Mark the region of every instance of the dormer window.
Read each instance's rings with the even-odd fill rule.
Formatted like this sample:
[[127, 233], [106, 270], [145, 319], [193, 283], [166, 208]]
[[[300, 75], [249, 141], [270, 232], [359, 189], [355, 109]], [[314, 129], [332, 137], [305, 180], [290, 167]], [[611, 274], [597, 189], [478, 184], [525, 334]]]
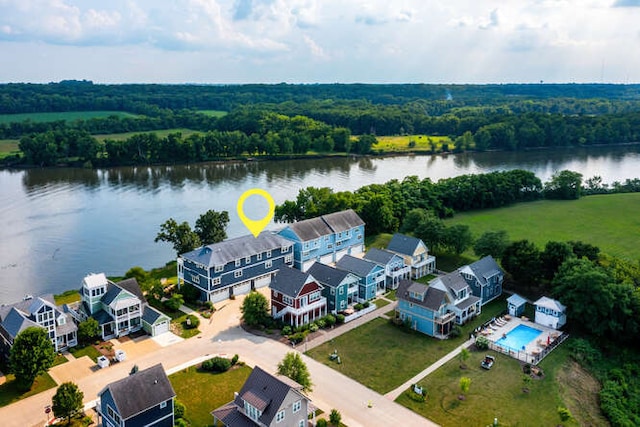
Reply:
[[424, 293], [416, 292], [409, 292], [410, 299], [411, 298], [419, 301], [423, 301], [424, 297]]
[[255, 421], [258, 421], [259, 417], [262, 415], [262, 411], [260, 411], [255, 407], [247, 402], [248, 401], [243, 401], [244, 405], [245, 414], [250, 418]]

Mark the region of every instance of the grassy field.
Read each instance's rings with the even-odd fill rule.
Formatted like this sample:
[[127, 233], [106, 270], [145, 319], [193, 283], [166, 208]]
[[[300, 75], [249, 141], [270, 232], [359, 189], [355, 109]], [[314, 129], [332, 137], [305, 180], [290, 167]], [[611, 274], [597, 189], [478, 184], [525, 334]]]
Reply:
[[75, 358], [79, 358], [83, 356], [87, 356], [95, 362], [97, 363], [97, 359], [101, 354], [94, 346], [89, 344], [83, 347], [74, 347], [69, 349], [69, 351]]
[[214, 374], [207, 372], [200, 372], [195, 367], [191, 367], [169, 376], [170, 381], [177, 395], [177, 399], [186, 406], [185, 418], [189, 420], [192, 426], [197, 426], [201, 427], [213, 425], [213, 418], [209, 412], [233, 400], [233, 393], [239, 391], [251, 372], [250, 367], [242, 366], [220, 374]]
[[7, 114], [0, 114], [0, 123], [22, 122], [23, 121], [29, 120], [33, 122], [47, 122], [63, 120], [72, 121], [80, 119], [86, 120], [94, 118], [105, 118], [113, 115], [121, 117], [136, 117], [136, 115], [130, 113], [118, 111], [78, 111], [76, 112], [62, 112], [40, 113]]
[[99, 134], [93, 135], [97, 140], [102, 141], [108, 139], [118, 141], [122, 141], [127, 139], [135, 135], [140, 134], [145, 134], [154, 133], [160, 138], [166, 137], [168, 135], [174, 133], [181, 133], [183, 138], [185, 138], [192, 134], [198, 133], [200, 132], [184, 128], [174, 128], [170, 129], [158, 130], [153, 131], [139, 132], [113, 133], [114, 134]]
[[[449, 147], [449, 151], [453, 149], [453, 142], [447, 136], [409, 135], [407, 136], [382, 136], [376, 137], [378, 141], [377, 144], [373, 145], [373, 150], [385, 152], [415, 152], [419, 151], [432, 152], [431, 141], [435, 142], [435, 152], [442, 152], [442, 145], [446, 143]], [[416, 144], [411, 144], [412, 141]]]
[[640, 260], [640, 247], [638, 243], [638, 233], [640, 229], [640, 193], [587, 196], [575, 201], [540, 201], [518, 204], [505, 208], [487, 210], [456, 214], [454, 218], [445, 221], [447, 225], [467, 224], [476, 237], [489, 230], [506, 230], [511, 240], [527, 239], [535, 243], [542, 249], [548, 240], [559, 241], [580, 240], [600, 247], [602, 251], [608, 254], [633, 260]]
[[22, 399], [35, 395], [52, 388], [56, 387], [56, 383], [48, 373], [46, 373], [37, 377], [34, 383], [29, 391], [24, 393], [17, 389], [15, 383], [15, 377], [11, 374], [6, 374], [6, 382], [0, 386], [0, 407], [5, 406]]
[[68, 290], [60, 294], [54, 296], [55, 303], [58, 305], [62, 305], [72, 303], [81, 300], [81, 296], [78, 290]]
[[3, 140], [0, 140], [0, 160], [10, 155], [16, 154], [20, 153], [19, 146], [19, 140], [11, 139], [7, 139]]
[[220, 110], [198, 110], [198, 113], [204, 114], [208, 116], [215, 117], [217, 118], [222, 117], [228, 114], [228, 112]]
[[[533, 379], [528, 387], [530, 393], [523, 393], [524, 386], [522, 369], [518, 361], [512, 358], [492, 352], [496, 358], [496, 362], [490, 371], [480, 368], [480, 363], [486, 352], [472, 352], [466, 363], [468, 369], [461, 369], [459, 359], [454, 359], [418, 383], [427, 391], [427, 400], [423, 403], [412, 400], [406, 391], [398, 397], [397, 402], [443, 426], [475, 425], [480, 426], [491, 425], [496, 417], [500, 426], [523, 426], [528, 425], [551, 426], [559, 425], [561, 421], [556, 408], [566, 406], [556, 377], [568, 362], [568, 347], [565, 343], [549, 355], [540, 365], [544, 373], [543, 379]], [[460, 391], [459, 380], [463, 376], [471, 378], [471, 385], [465, 400], [459, 400]], [[564, 422], [564, 426], [579, 425], [574, 422]]]

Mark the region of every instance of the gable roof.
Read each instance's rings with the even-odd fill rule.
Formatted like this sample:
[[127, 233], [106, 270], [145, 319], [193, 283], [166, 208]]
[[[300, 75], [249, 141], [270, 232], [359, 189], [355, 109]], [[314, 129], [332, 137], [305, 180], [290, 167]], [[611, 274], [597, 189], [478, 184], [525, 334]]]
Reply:
[[277, 291], [294, 298], [298, 296], [305, 284], [311, 281], [315, 281], [315, 278], [308, 272], [304, 272], [287, 266], [283, 266], [271, 281], [270, 288]]
[[12, 307], [2, 321], [1, 326], [8, 333], [12, 340], [22, 331], [29, 327], [37, 327], [41, 328], [41, 326], [35, 322], [27, 318], [24, 314], [14, 307]]
[[364, 254], [364, 259], [371, 261], [380, 265], [386, 266], [390, 262], [392, 261], [394, 257], [400, 257], [397, 254], [388, 250], [375, 248], [371, 248]]
[[132, 295], [132, 298], [136, 296], [117, 285], [113, 283], [109, 283], [107, 287], [107, 292], [102, 296], [101, 301], [104, 304], [109, 305], [115, 301], [119, 295], [125, 292]]
[[422, 240], [415, 237], [405, 235], [399, 233], [395, 233], [387, 246], [387, 250], [403, 254], [412, 256], [415, 252], [418, 247], [422, 244], [428, 251], [428, 249]]
[[440, 281], [444, 285], [446, 289], [454, 293], [456, 293], [464, 289], [469, 287], [467, 282], [459, 271], [455, 271], [433, 279], [433, 282]]
[[560, 312], [564, 312], [566, 310], [566, 306], [565, 306], [558, 301], [547, 297], [543, 296], [534, 303], [534, 305], [546, 308]]
[[316, 261], [308, 270], [308, 273], [312, 275], [318, 282], [331, 288], [336, 288], [349, 276], [353, 274], [345, 270], [338, 269]]
[[138, 298], [143, 303], [147, 302], [137, 281], [135, 278], [129, 278], [118, 282], [117, 281], [116, 285], [132, 294]]
[[365, 224], [363, 220], [351, 209], [343, 211], [337, 212], [296, 222], [287, 226], [299, 237], [301, 241], [307, 241], [316, 239], [324, 236], [349, 230], [355, 227], [360, 226]]
[[507, 302], [517, 307], [523, 305], [527, 302], [526, 299], [515, 293], [509, 297], [507, 298]]
[[61, 309], [55, 305], [53, 294], [46, 294], [31, 299], [27, 299], [8, 305], [0, 306], [0, 325], [8, 335], [8, 338], [12, 339], [25, 329], [32, 326], [43, 327], [32, 319], [33, 315], [44, 306], [51, 307], [56, 318], [62, 314]]
[[147, 323], [152, 325], [159, 319], [163, 317], [170, 318], [161, 312], [150, 306], [146, 304], [143, 307], [142, 320]]
[[125, 420], [130, 418], [152, 407], [170, 399], [176, 396], [162, 365], [161, 363], [137, 372], [106, 386], [99, 394], [100, 396], [108, 390], [117, 408], [119, 415]]
[[292, 245], [291, 241], [269, 231], [260, 233], [257, 238], [252, 235], [247, 235], [200, 247], [194, 250], [180, 255], [183, 259], [187, 259], [196, 263], [210, 268], [217, 265], [224, 265], [237, 259], [243, 259], [246, 257]]
[[[414, 304], [422, 306], [433, 311], [439, 310], [441, 306], [448, 301], [447, 293], [443, 291], [414, 281], [404, 279], [400, 281], [396, 294], [397, 298], [402, 300], [409, 301]], [[421, 293], [424, 292], [424, 296], [423, 300], [415, 299], [409, 296], [409, 291], [417, 293]]]
[[381, 268], [374, 262], [354, 257], [350, 255], [344, 255], [336, 264], [337, 268], [345, 270], [357, 275], [361, 277], [366, 277], [377, 267]]
[[487, 279], [498, 274], [503, 273], [501, 269], [497, 263], [491, 255], [489, 255], [467, 266], [469, 268], [470, 268], [474, 275], [481, 284], [487, 284]]

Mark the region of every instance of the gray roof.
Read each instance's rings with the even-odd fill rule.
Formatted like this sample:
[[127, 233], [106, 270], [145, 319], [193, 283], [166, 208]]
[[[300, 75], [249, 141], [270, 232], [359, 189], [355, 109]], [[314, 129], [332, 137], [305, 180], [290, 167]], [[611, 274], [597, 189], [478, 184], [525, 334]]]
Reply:
[[54, 316], [57, 317], [63, 314], [62, 310], [56, 306], [54, 298], [52, 294], [47, 294], [33, 298], [20, 301], [13, 304], [7, 305], [0, 307], [0, 324], [11, 339], [15, 338], [20, 332], [29, 327], [43, 327], [32, 319], [33, 315], [45, 305], [54, 308]]
[[309, 241], [331, 234], [346, 231], [358, 226], [365, 225], [362, 220], [352, 209], [337, 212], [289, 224], [288, 227], [303, 241]]
[[134, 278], [129, 278], [118, 282], [117, 281], [116, 285], [125, 290], [131, 293], [140, 299], [142, 303], [146, 303], [146, 299], [143, 294], [141, 289], [136, 279]]
[[387, 246], [387, 250], [407, 255], [413, 255], [420, 243], [425, 244], [421, 240], [415, 237], [405, 235], [397, 233], [392, 236], [392, 238]]
[[41, 327], [40, 325], [33, 321], [29, 319], [21, 312], [17, 308], [12, 307], [2, 321], [1, 325], [10, 336], [12, 339], [16, 337], [22, 331], [29, 327]]
[[32, 299], [28, 299], [24, 300], [11, 304], [5, 305], [0, 308], [0, 320], [2, 320], [6, 314], [10, 311], [11, 308], [15, 308], [27, 316], [32, 314], [31, 308], [38, 309], [42, 307], [46, 303], [54, 308], [58, 311], [62, 311], [56, 306], [53, 294], [45, 294]]
[[283, 266], [271, 281], [270, 288], [277, 291], [294, 298], [298, 296], [310, 276], [315, 282], [315, 278], [308, 272], [304, 272], [287, 266]]
[[348, 276], [352, 275], [352, 273], [323, 264], [319, 262], [316, 262], [306, 271], [313, 276], [318, 282], [331, 288], [337, 288]]
[[376, 263], [362, 259], [354, 257], [350, 255], [345, 255], [336, 263], [336, 267], [350, 272], [360, 277], [364, 277], [368, 276], [377, 265]]
[[143, 308], [142, 320], [149, 324], [153, 325], [159, 318], [164, 317], [168, 317], [161, 312], [150, 306], [146, 304], [142, 306]]
[[78, 329], [73, 317], [68, 312], [64, 314], [66, 320], [63, 325], [56, 325], [56, 335], [65, 335], [77, 331]]
[[180, 255], [183, 259], [187, 259], [210, 268], [217, 265], [224, 265], [237, 259], [241, 259], [246, 257], [292, 245], [291, 241], [269, 231], [264, 231], [257, 238], [252, 235], [247, 235], [200, 247], [192, 251]]
[[434, 281], [439, 280], [444, 284], [446, 288], [456, 293], [464, 289], [469, 287], [467, 282], [459, 271], [455, 271], [445, 275], [437, 277]]
[[107, 286], [107, 291], [103, 297], [101, 298], [101, 302], [109, 306], [122, 292], [126, 292], [141, 300], [142, 303], [145, 303], [146, 301], [135, 278], [130, 278], [117, 283], [117, 284], [109, 282]]
[[99, 393], [99, 397], [107, 390], [109, 390], [121, 417], [126, 420], [152, 407], [170, 399], [176, 396], [162, 365], [158, 364], [144, 370], [139, 371], [124, 378], [108, 385]]
[[473, 263], [468, 266], [473, 272], [476, 277], [481, 284], [485, 284], [487, 281], [487, 279], [497, 274], [502, 273], [502, 271], [493, 257], [489, 255]]
[[[396, 294], [397, 298], [419, 305], [434, 311], [439, 310], [442, 305], [448, 302], [447, 293], [443, 291], [420, 283], [404, 279], [406, 280], [401, 280], [397, 289]], [[426, 292], [423, 301], [409, 297], [409, 291], [417, 293]]]
[[464, 310], [469, 307], [475, 304], [482, 299], [476, 296], [470, 295], [464, 300], [457, 304], [456, 305], [457, 309]]
[[557, 300], [553, 299], [543, 296], [533, 303], [534, 305], [539, 306], [550, 309], [560, 312], [564, 312], [566, 310], [566, 306], [565, 306]]
[[364, 254], [364, 259], [374, 262], [380, 265], [385, 266], [390, 262], [391, 262], [394, 257], [399, 256], [395, 253], [384, 249], [371, 248]]
[[527, 302], [526, 299], [515, 293], [508, 298], [507, 297], [507, 302], [517, 307], [523, 305]]
[[211, 412], [212, 415], [222, 422], [224, 426], [241, 427], [255, 427], [256, 423], [251, 420], [244, 415], [239, 409], [235, 402], [231, 402], [218, 408]]

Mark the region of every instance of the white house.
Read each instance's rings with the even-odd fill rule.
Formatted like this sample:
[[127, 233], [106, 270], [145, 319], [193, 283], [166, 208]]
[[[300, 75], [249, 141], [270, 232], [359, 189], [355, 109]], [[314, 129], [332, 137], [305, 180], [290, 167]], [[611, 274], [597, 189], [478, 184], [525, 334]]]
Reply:
[[535, 323], [556, 329], [560, 328], [566, 324], [566, 306], [562, 305], [559, 301], [543, 296], [534, 303], [535, 307]]

